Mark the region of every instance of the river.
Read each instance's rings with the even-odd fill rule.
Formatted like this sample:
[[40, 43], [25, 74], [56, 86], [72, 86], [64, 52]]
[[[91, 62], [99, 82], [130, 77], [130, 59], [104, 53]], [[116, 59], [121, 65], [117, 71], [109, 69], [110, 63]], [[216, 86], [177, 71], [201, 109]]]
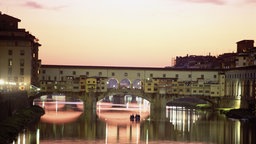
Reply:
[[[142, 102], [138, 105], [127, 104], [123, 106], [112, 106], [105, 104], [97, 104], [97, 109], [88, 109], [83, 107], [83, 103], [79, 102], [71, 102], [48, 104], [48, 108], [44, 102], [44, 104], [46, 115], [42, 117], [39, 123], [30, 127], [19, 134], [17, 140], [12, 143], [23, 144], [73, 144], [96, 143], [147, 143], [151, 144], [155, 143], [190, 144], [256, 144], [256, 127], [254, 123], [244, 122], [237, 120], [225, 118], [226, 116], [217, 111], [189, 109], [190, 108], [172, 106], [162, 110], [151, 110], [146, 102]], [[140, 121], [130, 121], [130, 114], [140, 114]]]

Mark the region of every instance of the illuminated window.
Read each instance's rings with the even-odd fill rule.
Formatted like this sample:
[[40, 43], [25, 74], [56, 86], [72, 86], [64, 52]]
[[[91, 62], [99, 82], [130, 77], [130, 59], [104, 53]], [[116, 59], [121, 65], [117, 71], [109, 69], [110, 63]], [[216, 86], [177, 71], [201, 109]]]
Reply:
[[8, 66], [12, 66], [13, 65], [13, 61], [14, 60], [10, 59], [8, 61]]

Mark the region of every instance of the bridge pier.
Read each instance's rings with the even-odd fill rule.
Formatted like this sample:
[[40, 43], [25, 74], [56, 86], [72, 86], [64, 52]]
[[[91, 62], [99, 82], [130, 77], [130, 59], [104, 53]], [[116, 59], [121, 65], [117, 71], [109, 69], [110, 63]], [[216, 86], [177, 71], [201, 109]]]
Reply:
[[152, 97], [150, 101], [151, 105], [150, 106], [150, 111], [155, 115], [150, 115], [151, 119], [156, 119], [165, 120], [166, 116], [166, 100], [165, 95], [160, 95], [158, 94], [154, 95], [150, 94], [151, 98]]
[[96, 97], [96, 93], [92, 92], [88, 92], [90, 93], [85, 93], [84, 101], [84, 105], [86, 109], [91, 109], [96, 110], [96, 104], [98, 100], [97, 95]]

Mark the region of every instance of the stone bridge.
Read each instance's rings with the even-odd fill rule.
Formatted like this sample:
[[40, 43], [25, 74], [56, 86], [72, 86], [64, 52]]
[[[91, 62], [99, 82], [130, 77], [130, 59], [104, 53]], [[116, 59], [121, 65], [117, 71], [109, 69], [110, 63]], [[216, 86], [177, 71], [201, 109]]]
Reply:
[[[108, 96], [115, 96], [113, 95], [124, 96], [129, 95], [133, 96], [137, 96], [143, 98], [147, 100], [151, 103], [151, 108], [154, 109], [165, 109], [167, 103], [180, 98], [189, 97], [198, 98], [207, 101], [212, 104], [213, 109], [214, 108], [218, 107], [218, 105], [221, 100], [219, 97], [213, 97], [200, 95], [196, 96], [190, 96], [176, 95], [172, 95], [153, 93], [144, 93], [144, 91], [140, 89], [110, 89], [106, 92], [92, 92], [86, 93], [84, 98], [85, 100], [86, 107], [95, 107], [97, 102], [98, 101]], [[49, 93], [40, 93], [35, 95], [37, 98], [40, 95], [51, 94]]]
[[200, 95], [196, 96], [192, 96], [174, 95], [161, 94], [153, 93], [144, 93], [144, 91], [140, 89], [109, 89], [107, 92], [103, 93], [93, 93], [89, 94], [92, 96], [93, 95], [96, 99], [96, 101], [100, 100], [106, 97], [107, 96], [112, 96], [116, 95], [123, 96], [128, 95], [141, 97], [147, 100], [151, 103], [152, 108], [157, 108], [164, 109], [167, 103], [176, 99], [187, 97], [191, 97], [201, 99], [211, 103], [211, 104], [213, 108], [218, 107], [218, 106], [220, 99], [219, 97], [213, 97]]

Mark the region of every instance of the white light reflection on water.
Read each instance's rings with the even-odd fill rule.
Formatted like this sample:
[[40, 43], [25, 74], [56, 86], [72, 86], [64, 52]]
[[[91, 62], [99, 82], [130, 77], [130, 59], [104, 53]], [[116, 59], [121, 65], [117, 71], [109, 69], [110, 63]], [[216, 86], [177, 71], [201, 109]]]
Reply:
[[[51, 143], [56, 144], [60, 143], [65, 144], [101, 143], [142, 143], [153, 144], [162, 143], [183, 144], [234, 143], [250, 143], [255, 142], [254, 140], [253, 133], [255, 132], [254, 128], [247, 123], [243, 123], [236, 120], [229, 120], [222, 116], [218, 115], [211, 115], [203, 111], [199, 111], [194, 109], [189, 109], [182, 107], [167, 107], [165, 111], [160, 112], [159, 110], [150, 112], [150, 104], [143, 102], [145, 100], [140, 100], [141, 104], [140, 105], [138, 100], [137, 103], [131, 103], [130, 98], [127, 98], [128, 101], [122, 104], [105, 102], [97, 103], [97, 110], [91, 110], [90, 115], [87, 110], [84, 115], [76, 119], [72, 122], [63, 124], [53, 123], [46, 123], [41, 121], [39, 125], [34, 132], [25, 131], [20, 134], [19, 143], [30, 143], [31, 141], [34, 143], [46, 144]], [[129, 118], [131, 113], [136, 114], [141, 114], [141, 122], [131, 122]], [[68, 107], [71, 108], [76, 103], [70, 102], [63, 108], [58, 109], [57, 113], [59, 113]], [[47, 110], [48, 111], [52, 111], [56, 113], [56, 104], [55, 102], [53, 110], [49, 104]], [[78, 106], [75, 106], [77, 111], [79, 111]], [[57, 105], [61, 104], [59, 101]], [[145, 114], [145, 119], [143, 115], [143, 114]]]
[[195, 109], [189, 109], [184, 107], [176, 106], [166, 106], [166, 116], [174, 126], [174, 128], [178, 130], [183, 132], [187, 131], [190, 132], [191, 125], [196, 122], [199, 118], [200, 116], [201, 115], [197, 113]]

